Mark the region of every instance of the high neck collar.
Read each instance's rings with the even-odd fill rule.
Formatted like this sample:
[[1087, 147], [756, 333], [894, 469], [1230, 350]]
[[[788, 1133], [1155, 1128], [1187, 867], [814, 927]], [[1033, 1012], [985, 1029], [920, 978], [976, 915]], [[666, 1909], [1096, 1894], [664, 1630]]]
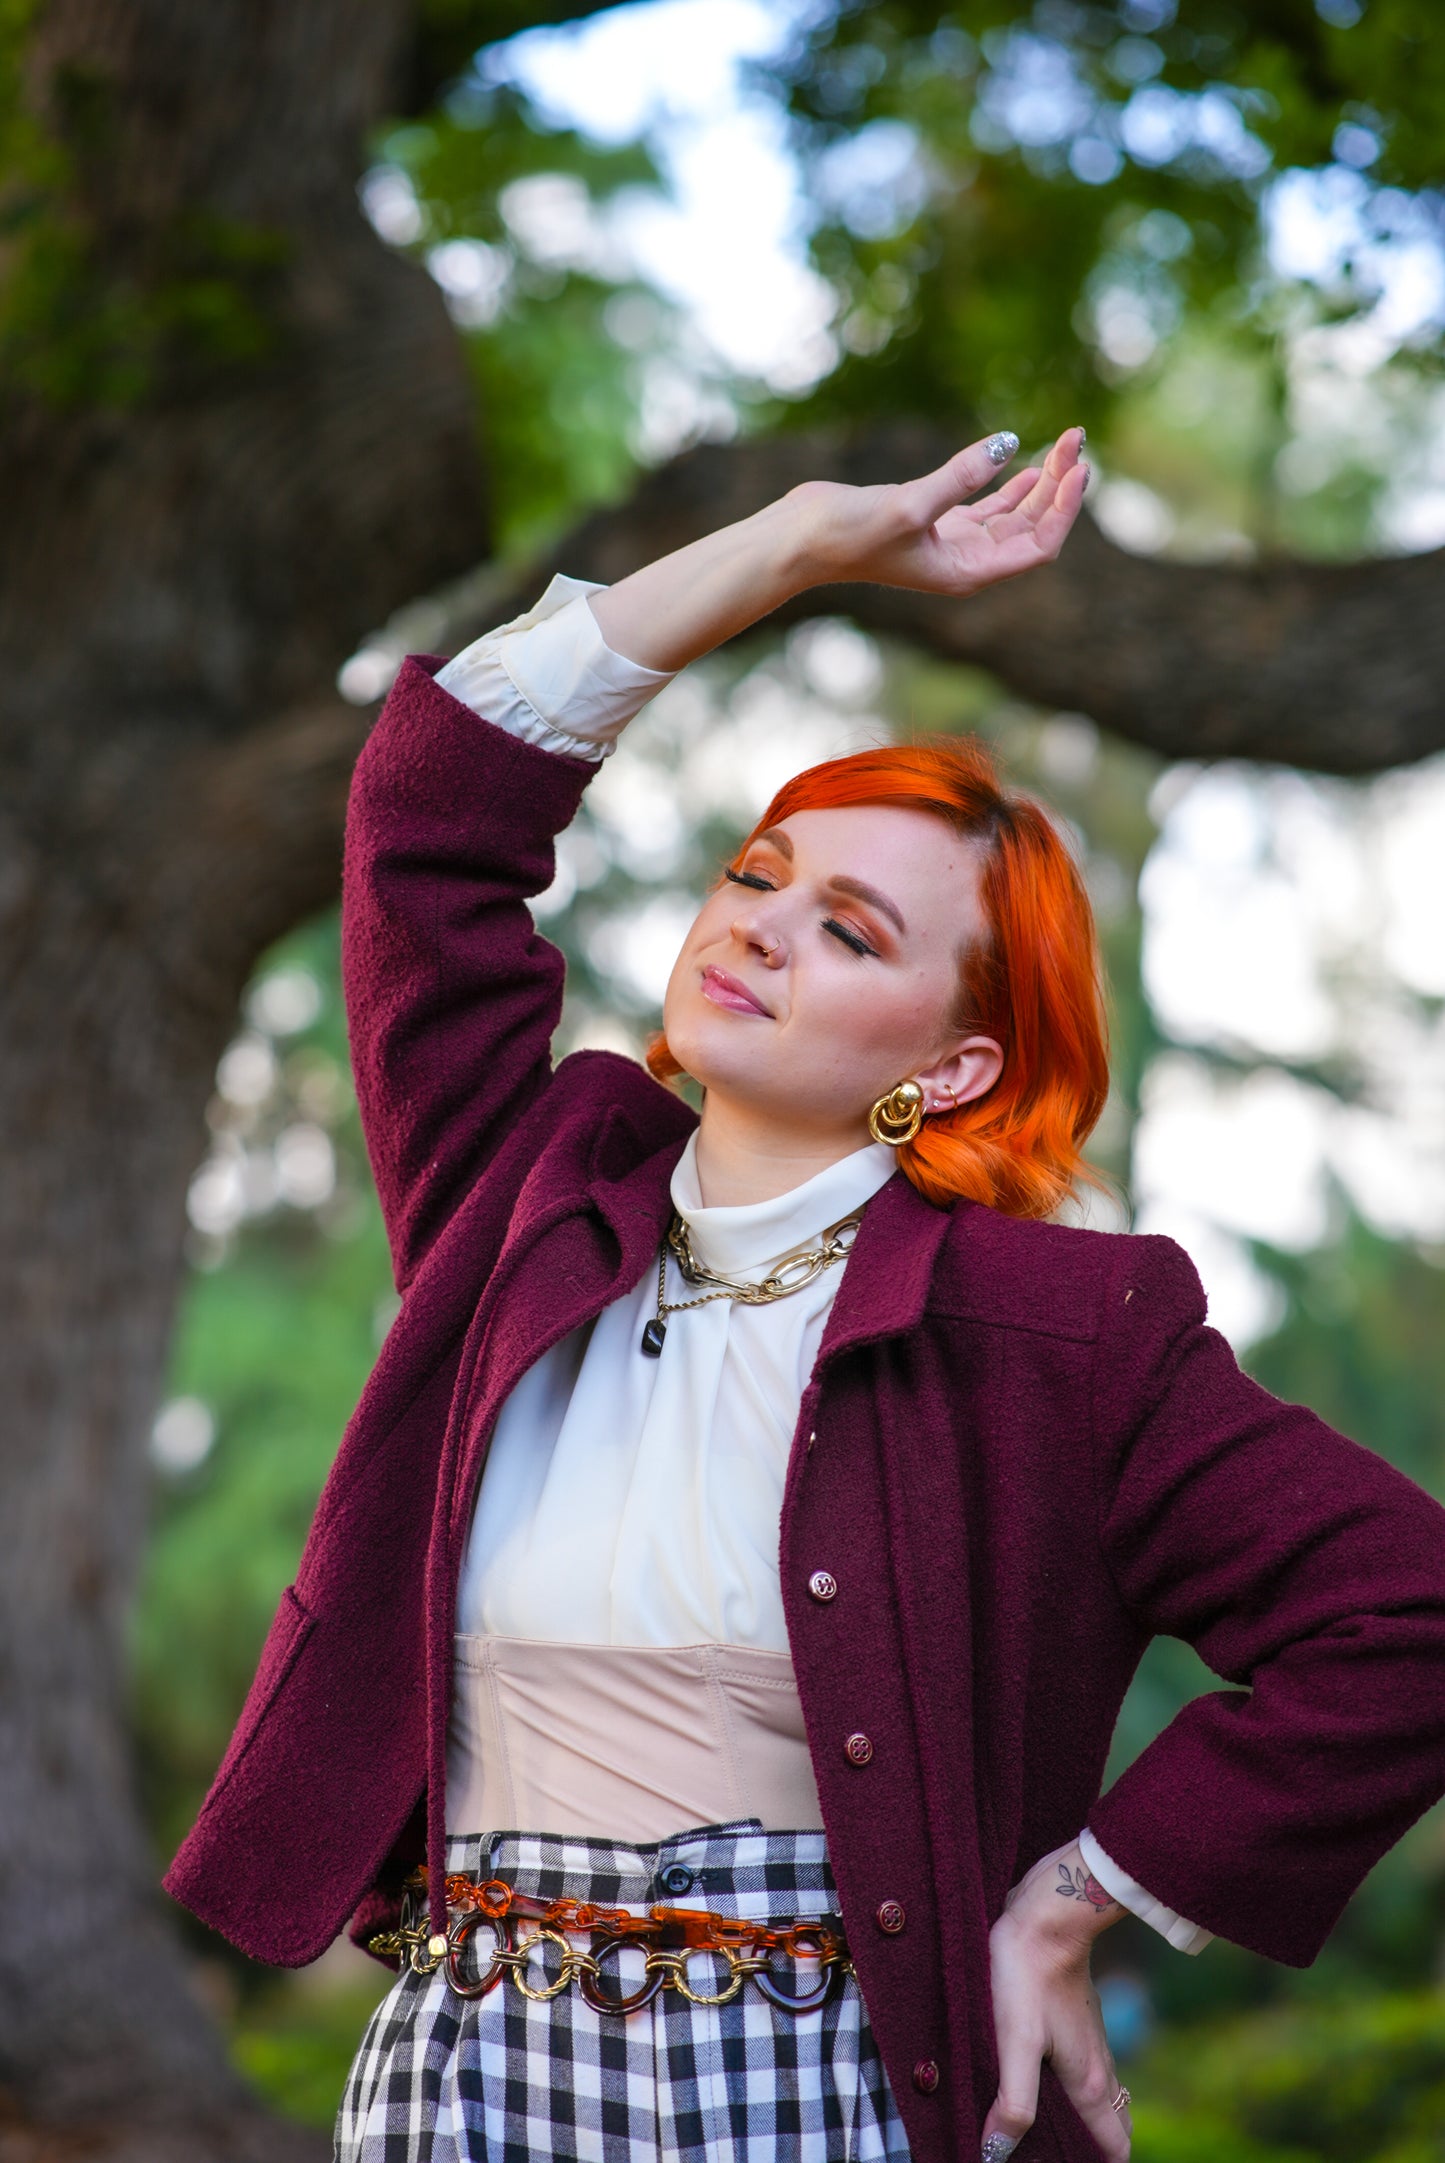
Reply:
[[671, 1178], [672, 1204], [686, 1223], [694, 1255], [705, 1267], [730, 1275], [760, 1270], [794, 1249], [812, 1244], [826, 1227], [861, 1207], [884, 1186], [897, 1168], [897, 1154], [884, 1144], [870, 1143], [781, 1195], [755, 1204], [706, 1207], [702, 1204], [696, 1166], [697, 1131], [688, 1140]]

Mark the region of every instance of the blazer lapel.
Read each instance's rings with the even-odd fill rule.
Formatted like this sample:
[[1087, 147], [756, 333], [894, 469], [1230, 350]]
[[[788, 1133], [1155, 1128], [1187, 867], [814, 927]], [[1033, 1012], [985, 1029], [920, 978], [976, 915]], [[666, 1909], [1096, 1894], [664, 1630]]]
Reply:
[[819, 1351], [819, 1367], [848, 1351], [916, 1327], [924, 1313], [937, 1254], [951, 1221], [951, 1212], [929, 1204], [900, 1169], [865, 1206], [859, 1230], [843, 1274]]

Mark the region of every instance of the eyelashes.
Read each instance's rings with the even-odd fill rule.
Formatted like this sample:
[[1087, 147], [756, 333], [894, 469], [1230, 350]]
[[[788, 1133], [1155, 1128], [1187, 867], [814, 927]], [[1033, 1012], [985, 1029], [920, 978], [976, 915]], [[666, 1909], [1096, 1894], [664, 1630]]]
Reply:
[[[822, 919], [824, 928], [857, 955], [866, 958], [877, 958], [877, 951], [858, 934], [832, 917]], [[755, 875], [736, 871], [725, 865], [723, 874], [729, 881], [759, 891], [770, 892], [776, 890], [771, 883]]]

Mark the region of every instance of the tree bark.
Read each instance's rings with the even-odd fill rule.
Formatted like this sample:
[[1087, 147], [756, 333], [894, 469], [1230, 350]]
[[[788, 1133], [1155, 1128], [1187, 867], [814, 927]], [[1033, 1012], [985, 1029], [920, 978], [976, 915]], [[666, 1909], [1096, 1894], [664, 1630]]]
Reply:
[[51, 0], [31, 28], [24, 73], [30, 109], [62, 161], [40, 190], [50, 262], [75, 254], [77, 291], [29, 336], [0, 404], [0, 967], [5, 1006], [0, 1032], [0, 1524], [0, 1910], [0, 2153], [181, 2159], [320, 2157], [330, 2146], [263, 2113], [235, 2075], [180, 1956], [136, 1810], [127, 1736], [125, 1656], [148, 1491], [146, 1456], [180, 1273], [186, 1184], [204, 1148], [203, 1113], [244, 982], [259, 952], [333, 893], [357, 717], [334, 694], [335, 666], [370, 623], [487, 548], [472, 383], [436, 286], [372, 234], [355, 199], [367, 131], [392, 107], [412, 14], [409, 0], [310, 0], [259, 11], [242, 0]]

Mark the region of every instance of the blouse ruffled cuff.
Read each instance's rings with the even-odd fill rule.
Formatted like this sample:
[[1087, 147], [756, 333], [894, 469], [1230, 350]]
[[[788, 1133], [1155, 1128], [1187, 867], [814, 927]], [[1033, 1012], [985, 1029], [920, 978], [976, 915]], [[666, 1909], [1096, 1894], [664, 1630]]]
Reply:
[[1214, 1933], [1189, 1921], [1164, 1905], [1114, 1863], [1086, 1826], [1077, 1838], [1085, 1866], [1113, 1898], [1162, 1935], [1176, 1949], [1191, 1955], [1197, 1954], [1212, 1941]]
[[586, 597], [604, 586], [557, 573], [532, 609], [474, 641], [437, 672], [436, 683], [495, 725], [543, 749], [597, 762], [609, 755], [626, 724], [673, 676], [648, 668], [615, 652], [606, 642]]

